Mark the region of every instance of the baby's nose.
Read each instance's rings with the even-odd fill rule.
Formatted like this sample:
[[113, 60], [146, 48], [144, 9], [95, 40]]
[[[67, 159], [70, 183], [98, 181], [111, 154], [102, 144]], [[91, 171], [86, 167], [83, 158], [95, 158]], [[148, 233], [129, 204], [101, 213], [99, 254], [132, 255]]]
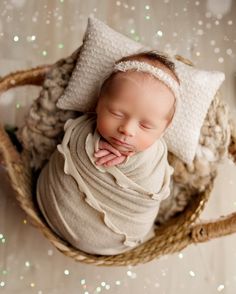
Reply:
[[126, 136], [134, 136], [135, 134], [135, 129], [136, 127], [134, 123], [130, 121], [126, 122], [120, 125], [118, 130], [123, 134]]

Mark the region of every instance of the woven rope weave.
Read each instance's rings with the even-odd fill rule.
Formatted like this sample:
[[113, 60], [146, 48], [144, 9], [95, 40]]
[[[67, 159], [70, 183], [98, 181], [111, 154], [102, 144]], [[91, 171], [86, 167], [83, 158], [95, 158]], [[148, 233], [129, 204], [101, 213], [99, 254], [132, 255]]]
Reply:
[[[134, 265], [147, 262], [166, 254], [170, 254], [180, 251], [192, 243], [204, 242], [214, 238], [236, 233], [236, 213], [213, 220], [200, 222], [199, 217], [210, 196], [217, 173], [217, 165], [224, 156], [229, 156], [236, 164], [236, 129], [232, 121], [228, 117], [226, 105], [220, 99], [217, 93], [211, 105], [201, 131], [200, 144], [203, 148], [209, 147], [215, 155], [215, 159], [208, 163], [204, 157], [196, 156], [193, 165], [186, 165], [171, 153], [167, 154], [169, 162], [174, 167], [172, 196], [166, 203], [172, 201], [179, 202], [185, 199], [185, 203], [181, 207], [181, 211], [167, 214], [164, 206], [160, 211], [160, 215], [157, 221], [156, 237], [125, 253], [113, 256], [107, 256], [91, 255], [74, 248], [54, 234], [47, 225], [36, 204], [34, 184], [36, 179], [36, 175], [31, 168], [30, 163], [32, 159], [37, 157], [42, 149], [39, 165], [37, 166], [42, 167], [50, 156], [62, 134], [63, 125], [68, 117], [73, 117], [74, 113], [62, 111], [53, 107], [60, 94], [60, 91], [55, 94], [55, 85], [60, 84], [62, 90], [66, 87], [76, 59], [79, 49], [68, 58], [60, 60], [56, 64], [43, 66], [28, 70], [9, 74], [0, 81], [0, 92], [4, 92], [11, 88], [23, 85], [31, 85], [44, 86], [40, 96], [33, 109], [26, 119], [26, 128], [21, 130], [19, 134], [22, 139], [23, 150], [20, 154], [14, 146], [4, 128], [0, 125], [0, 155], [7, 170], [12, 186], [16, 192], [16, 198], [22, 208], [26, 213], [30, 222], [40, 230], [58, 250], [77, 261], [90, 264], [112, 266]], [[51, 128], [37, 129], [34, 119], [44, 98], [47, 97], [50, 107], [46, 112], [54, 118]], [[48, 148], [44, 150], [39, 146], [34, 146], [34, 138], [29, 130], [42, 137], [50, 143]], [[191, 64], [191, 62], [177, 55], [178, 60]], [[42, 123], [37, 126], [43, 128]], [[50, 90], [51, 96], [46, 93]], [[31, 144], [27, 143], [27, 137]], [[64, 79], [60, 78], [63, 74]]]

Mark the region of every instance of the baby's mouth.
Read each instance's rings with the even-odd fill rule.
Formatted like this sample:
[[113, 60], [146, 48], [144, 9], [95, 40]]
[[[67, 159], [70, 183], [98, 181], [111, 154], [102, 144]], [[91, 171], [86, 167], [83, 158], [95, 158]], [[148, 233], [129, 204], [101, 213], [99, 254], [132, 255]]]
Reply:
[[111, 139], [112, 139], [115, 144], [122, 146], [130, 147], [133, 146], [129, 144], [124, 142], [112, 137]]

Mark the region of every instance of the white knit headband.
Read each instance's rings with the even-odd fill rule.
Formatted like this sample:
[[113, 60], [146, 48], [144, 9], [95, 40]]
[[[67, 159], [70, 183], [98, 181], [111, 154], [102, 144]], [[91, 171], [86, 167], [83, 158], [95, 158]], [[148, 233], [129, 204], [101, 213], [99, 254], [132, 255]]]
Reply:
[[134, 69], [138, 71], [149, 73], [151, 74], [167, 85], [172, 91], [177, 100], [180, 96], [179, 85], [176, 80], [173, 79], [169, 74], [164, 71], [145, 62], [135, 61], [122, 61], [116, 64], [115, 64], [113, 68], [113, 72], [120, 71], [126, 72], [125, 71]]

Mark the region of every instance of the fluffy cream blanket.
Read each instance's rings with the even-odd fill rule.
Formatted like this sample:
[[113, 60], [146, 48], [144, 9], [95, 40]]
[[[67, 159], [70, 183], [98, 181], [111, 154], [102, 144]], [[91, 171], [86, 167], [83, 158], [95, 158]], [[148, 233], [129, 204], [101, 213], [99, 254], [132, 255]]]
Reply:
[[169, 164], [167, 158], [167, 145], [162, 137], [144, 151], [136, 153], [121, 164], [112, 167], [96, 166], [94, 152], [98, 147], [100, 136], [96, 128], [96, 114], [87, 113], [75, 119], [68, 120], [65, 125], [65, 134], [61, 144], [57, 148], [46, 165], [41, 172], [37, 184], [37, 200], [40, 208], [47, 222], [56, 233], [75, 247], [88, 253], [105, 255], [118, 254], [130, 249], [151, 238], [154, 234], [154, 222], [159, 209], [160, 202], [170, 195], [170, 180], [174, 170]]

